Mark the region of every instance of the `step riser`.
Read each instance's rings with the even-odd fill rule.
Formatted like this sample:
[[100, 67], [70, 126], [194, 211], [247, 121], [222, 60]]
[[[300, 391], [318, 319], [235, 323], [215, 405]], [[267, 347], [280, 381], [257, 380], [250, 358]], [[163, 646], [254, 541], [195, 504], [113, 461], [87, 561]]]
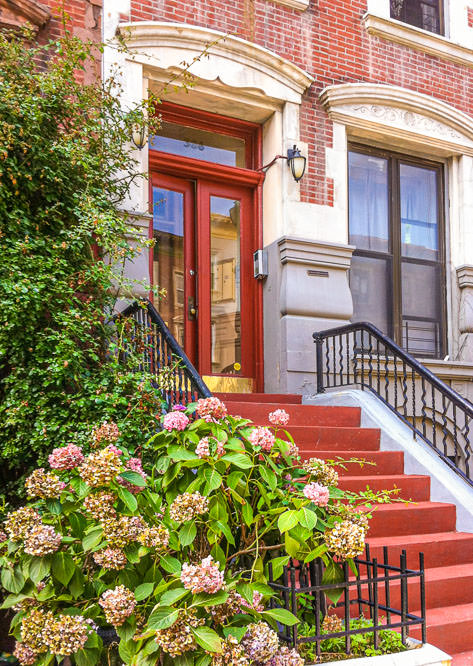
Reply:
[[[389, 548], [389, 562], [399, 566], [399, 560], [402, 550], [406, 550], [407, 562], [407, 568], [418, 569], [419, 565], [419, 552], [424, 552], [424, 557], [425, 567], [435, 567], [450, 566], [469, 562], [473, 562], [473, 534], [472, 539], [465, 542], [463, 541], [458, 543], [452, 538], [451, 542], [444, 541], [438, 542], [433, 541], [428, 543], [416, 544], [408, 544], [404, 546], [390, 545], [388, 536], [384, 541]], [[383, 555], [382, 547], [372, 547], [370, 551], [371, 557], [376, 557], [378, 561], [382, 561]]]
[[268, 403], [263, 403], [257, 404], [246, 402], [227, 402], [226, 403], [229, 412], [252, 420], [259, 425], [270, 425], [268, 417], [270, 412], [283, 408], [289, 415], [289, 426], [302, 426], [306, 427], [319, 426], [344, 427], [359, 427], [361, 411], [359, 408], [328, 407], [324, 407], [301, 405], [284, 405]]
[[[429, 626], [428, 617], [427, 613], [427, 642], [444, 651], [451, 655], [452, 654], [468, 650], [472, 646], [473, 626], [473, 620], [462, 622], [461, 617], [458, 617], [458, 623], [453, 626], [450, 622], [443, 625]], [[421, 639], [421, 631], [416, 628], [411, 630], [410, 636], [419, 640]], [[455, 609], [453, 606], [452, 611], [452, 618], [454, 617]]]
[[380, 446], [380, 431], [376, 429], [346, 428], [337, 428], [318, 426], [311, 427], [288, 427], [288, 431], [301, 450], [314, 449], [362, 451], [378, 451]]
[[394, 482], [391, 478], [377, 477], [360, 477], [353, 479], [347, 479], [342, 476], [339, 482], [339, 487], [344, 490], [355, 492], [365, 491], [368, 485], [372, 491], [392, 490], [396, 487], [401, 491], [395, 496], [406, 500], [419, 501], [428, 501], [430, 498], [430, 477], [410, 478], [407, 476], [401, 476]]
[[362, 467], [358, 464], [353, 463], [347, 464], [346, 471], [338, 465], [337, 470], [340, 476], [369, 476], [403, 474], [404, 465], [403, 452], [384, 451], [380, 452], [354, 451], [339, 451], [315, 449], [300, 450], [302, 459], [308, 459], [314, 457], [320, 458], [324, 460], [334, 460], [338, 457], [347, 460], [353, 457], [365, 459], [367, 463], [375, 463], [374, 465], [366, 464]]
[[433, 508], [423, 508], [413, 505], [409, 509], [402, 511], [394, 511], [384, 512], [382, 508], [373, 511], [373, 516], [370, 522], [369, 537], [385, 537], [412, 534], [423, 534], [441, 532], [454, 531], [456, 523], [456, 511], [455, 506], [448, 505], [440, 506]]
[[295, 394], [274, 394], [252, 393], [214, 393], [213, 395], [226, 403], [229, 402], [248, 402], [257, 404], [260, 403], [277, 403], [282, 409], [287, 404], [302, 404], [302, 396]]

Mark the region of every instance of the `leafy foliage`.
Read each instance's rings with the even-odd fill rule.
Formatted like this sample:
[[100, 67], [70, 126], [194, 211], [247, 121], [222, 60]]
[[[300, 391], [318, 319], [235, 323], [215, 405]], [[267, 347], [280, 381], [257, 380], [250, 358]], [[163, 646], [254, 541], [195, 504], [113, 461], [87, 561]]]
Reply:
[[[130, 445], [140, 446], [150, 433], [143, 418], [150, 384], [140, 387], [140, 380], [119, 363], [109, 347], [114, 330], [107, 324], [106, 312], [111, 313], [118, 294], [129, 294], [132, 285], [122, 277], [122, 266], [143, 251], [147, 244], [123, 209], [131, 183], [141, 177], [129, 141], [133, 124], [144, 124], [153, 99], [126, 113], [121, 106], [117, 72], [107, 80], [84, 84], [82, 74], [86, 68], [91, 71], [97, 45], [84, 43], [67, 32], [63, 38], [42, 46], [27, 42], [29, 35], [0, 32], [0, 314], [0, 452], [1, 486], [8, 499], [14, 501], [21, 477], [36, 464], [43, 464], [47, 450], [69, 441], [85, 441], [92, 424], [105, 419], [117, 420]], [[149, 113], [151, 126], [158, 121]]]

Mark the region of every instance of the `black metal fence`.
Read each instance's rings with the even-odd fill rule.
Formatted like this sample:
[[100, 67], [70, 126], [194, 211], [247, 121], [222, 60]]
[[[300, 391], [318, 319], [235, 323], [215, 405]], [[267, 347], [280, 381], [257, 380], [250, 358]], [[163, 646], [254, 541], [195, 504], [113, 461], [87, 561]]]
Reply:
[[[271, 608], [285, 608], [300, 619], [306, 616], [313, 618], [313, 632], [301, 634], [297, 624], [293, 626], [279, 625], [279, 637], [296, 649], [304, 644], [315, 643], [317, 658], [322, 654], [321, 644], [328, 639], [339, 638], [344, 639], [345, 654], [350, 654], [352, 637], [358, 634], [372, 633], [374, 650], [379, 648], [380, 632], [387, 630], [396, 630], [400, 632], [402, 644], [406, 645], [410, 630], [415, 627], [419, 628], [419, 635], [422, 643], [426, 643], [424, 553], [419, 554], [419, 570], [407, 569], [406, 550], [401, 551], [399, 566], [389, 562], [388, 548], [384, 546], [382, 562], [373, 557], [367, 544], [365, 556], [355, 558], [356, 576], [346, 562], [342, 564], [343, 578], [334, 582], [325, 582], [323, 561], [319, 558], [306, 565], [291, 561], [284, 569], [281, 578], [274, 580], [271, 563], [269, 567], [269, 585], [276, 593], [271, 602]], [[327, 594], [336, 591], [340, 596], [339, 600], [330, 610], [343, 621], [343, 629], [332, 633], [323, 632], [323, 619], [327, 614], [328, 607]], [[350, 627], [350, 620], [357, 617], [369, 618], [373, 625], [355, 628]]]
[[144, 300], [135, 302], [120, 313], [119, 320], [129, 322], [130, 329], [127, 333], [127, 339], [133, 353], [138, 360], [136, 371], [146, 372], [154, 376], [156, 388], [160, 390], [164, 400], [170, 405], [177, 404], [188, 404], [200, 398], [210, 397], [211, 393], [183, 350], [169, 330], [161, 317], [150, 301]]
[[367, 323], [357, 323], [312, 334], [316, 347], [317, 393], [323, 393], [326, 389], [354, 385], [372, 392], [382, 401], [424, 441], [458, 474], [472, 486], [473, 480], [471, 460], [472, 452], [470, 437], [471, 422], [473, 417], [473, 405], [437, 377], [411, 355], [371, 324]]

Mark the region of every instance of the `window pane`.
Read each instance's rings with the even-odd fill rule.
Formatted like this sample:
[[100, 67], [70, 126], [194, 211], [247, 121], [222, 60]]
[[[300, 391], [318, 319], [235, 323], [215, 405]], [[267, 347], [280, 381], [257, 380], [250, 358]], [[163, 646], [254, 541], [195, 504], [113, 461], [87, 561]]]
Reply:
[[372, 323], [385, 333], [391, 335], [391, 329], [389, 299], [389, 287], [388, 268], [390, 264], [389, 260], [353, 255], [350, 271], [350, 285], [353, 299], [354, 311], [352, 321], [367, 321]]
[[366, 249], [381, 252], [389, 252], [388, 163], [386, 159], [350, 151], [349, 156], [349, 241], [359, 249]]
[[237, 374], [241, 372], [241, 327], [240, 294], [240, 202], [222, 197], [211, 196], [211, 320], [212, 352], [212, 373]]
[[440, 0], [390, 0], [390, 5], [391, 17], [412, 25], [434, 33], [440, 34], [441, 30], [440, 11]]
[[153, 234], [155, 241], [153, 252], [153, 285], [166, 289], [166, 297], [161, 300], [159, 306], [161, 314], [166, 324], [182, 347], [185, 343], [184, 336], [184, 239], [183, 235], [184, 223], [184, 195], [179, 192], [153, 186]]
[[166, 152], [173, 154], [230, 166], [246, 167], [245, 153], [245, 143], [243, 139], [167, 122], [163, 122], [160, 133], [150, 137], [150, 149]]
[[441, 302], [441, 274], [438, 266], [432, 266], [403, 261], [401, 270], [402, 296], [402, 312], [403, 346], [411, 353], [421, 355], [440, 356], [441, 328], [440, 324]]
[[405, 164], [400, 164], [401, 230], [402, 256], [421, 258], [436, 261], [438, 257], [438, 205], [437, 172], [433, 170]]

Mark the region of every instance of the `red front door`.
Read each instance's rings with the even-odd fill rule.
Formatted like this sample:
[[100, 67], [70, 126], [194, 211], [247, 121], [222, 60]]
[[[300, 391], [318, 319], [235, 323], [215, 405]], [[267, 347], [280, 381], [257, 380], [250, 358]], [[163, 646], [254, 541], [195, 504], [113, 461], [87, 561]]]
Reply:
[[260, 384], [258, 361], [259, 337], [259, 313], [260, 286], [253, 276], [253, 253], [258, 247], [257, 226], [254, 222], [257, 190], [247, 186], [207, 180], [201, 177], [181, 178], [153, 171], [151, 180], [153, 215], [151, 232], [155, 240], [151, 261], [152, 280], [154, 285], [165, 290], [165, 294], [158, 303], [158, 307], [168, 326], [203, 376], [222, 377], [222, 382], [214, 385], [222, 390], [226, 387], [225, 378], [247, 380], [247, 386], [256, 389]]

